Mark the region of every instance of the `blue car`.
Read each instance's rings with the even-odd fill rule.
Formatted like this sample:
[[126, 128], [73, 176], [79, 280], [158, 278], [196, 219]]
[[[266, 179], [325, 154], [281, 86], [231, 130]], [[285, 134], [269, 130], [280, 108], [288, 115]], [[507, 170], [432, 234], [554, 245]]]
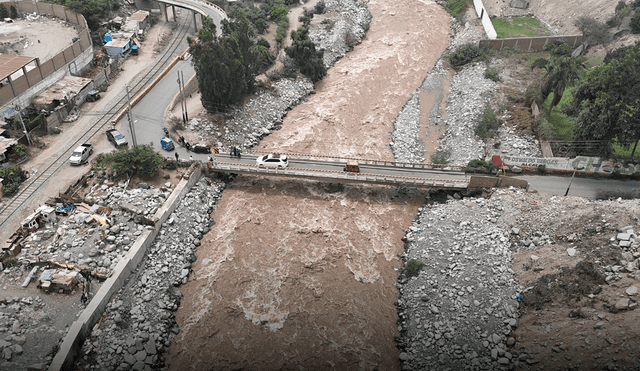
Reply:
[[175, 149], [174, 143], [173, 142], [171, 138], [167, 137], [163, 137], [161, 140], [161, 145], [163, 149], [170, 151]]

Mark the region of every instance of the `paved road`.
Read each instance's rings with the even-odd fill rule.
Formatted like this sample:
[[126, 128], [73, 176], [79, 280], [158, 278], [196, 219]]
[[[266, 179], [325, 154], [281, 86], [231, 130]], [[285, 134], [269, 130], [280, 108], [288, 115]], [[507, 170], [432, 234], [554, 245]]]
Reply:
[[[640, 181], [636, 180], [618, 180], [575, 177], [570, 187], [568, 196], [577, 196], [589, 198], [594, 198], [600, 194], [605, 193], [623, 193], [636, 192], [640, 191]], [[564, 196], [571, 180], [570, 176], [532, 175], [520, 176], [515, 178], [527, 180], [530, 185], [530, 190], [536, 190], [542, 193]]]

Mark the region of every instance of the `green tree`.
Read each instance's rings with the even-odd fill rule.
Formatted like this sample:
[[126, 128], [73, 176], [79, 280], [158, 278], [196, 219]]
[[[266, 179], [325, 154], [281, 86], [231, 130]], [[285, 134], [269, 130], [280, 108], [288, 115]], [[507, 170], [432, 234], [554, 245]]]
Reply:
[[572, 89], [573, 100], [565, 109], [566, 113], [576, 117], [577, 127], [576, 134], [578, 140], [600, 140], [609, 142], [609, 145], [601, 147], [601, 155], [607, 155], [611, 154], [611, 142], [616, 139], [623, 147], [628, 148], [632, 142], [640, 139], [640, 42], [633, 47], [627, 48], [625, 53], [610, 59], [608, 63], [595, 67], [588, 72], [583, 80]]
[[213, 112], [224, 110], [230, 105], [239, 102], [252, 91], [260, 62], [254, 51], [253, 34], [251, 26], [246, 17], [240, 15], [232, 23], [223, 19], [221, 37], [215, 37], [217, 29], [210, 18], [204, 18], [203, 25], [198, 34], [199, 40], [188, 39], [198, 80], [203, 105], [208, 111]]
[[285, 48], [286, 54], [294, 60], [299, 67], [302, 74], [306, 75], [308, 77], [314, 82], [321, 80], [326, 75], [327, 71], [323, 62], [323, 50], [317, 51], [314, 44], [309, 38], [309, 30], [303, 27], [291, 32], [292, 42], [292, 46]]
[[16, 7], [13, 5], [11, 5], [10, 8], [10, 16], [13, 20], [14, 19], [18, 18], [18, 13]]
[[136, 174], [140, 176], [147, 177], [155, 176], [163, 164], [163, 158], [159, 153], [155, 152], [151, 146], [147, 145], [140, 145], [129, 149], [114, 151], [104, 156], [102, 160], [102, 164], [107, 166], [116, 171], [118, 175], [131, 174]]
[[0, 3], [0, 19], [4, 20], [5, 18], [9, 18], [9, 12], [5, 6], [3, 5], [5, 4]]
[[288, 11], [289, 13], [289, 8], [286, 6], [282, 0], [276, 0], [272, 6], [269, 12], [270, 14], [273, 19], [279, 21], [287, 17]]
[[583, 64], [586, 59], [582, 57], [571, 57], [571, 48], [566, 42], [553, 42], [548, 44], [543, 48], [550, 53], [549, 58], [538, 58], [533, 63], [530, 69], [539, 68], [543, 68], [546, 72], [541, 87], [542, 98], [543, 102], [552, 91], [554, 96], [549, 108], [549, 112], [559, 103], [566, 88], [580, 79], [585, 69]]

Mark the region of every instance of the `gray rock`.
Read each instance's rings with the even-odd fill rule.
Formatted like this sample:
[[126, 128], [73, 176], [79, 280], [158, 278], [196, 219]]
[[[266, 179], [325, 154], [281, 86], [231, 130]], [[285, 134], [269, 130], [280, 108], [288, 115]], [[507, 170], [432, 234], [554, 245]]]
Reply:
[[510, 5], [510, 7], [514, 8], [523, 9], [527, 9], [529, 6], [529, 1], [525, 0], [511, 0]]
[[136, 363], [136, 358], [128, 352], [124, 352], [124, 359], [127, 364], [132, 365]]
[[510, 363], [510, 360], [507, 358], [505, 357], [501, 357], [503, 358], [499, 358], [498, 361], [499, 364], [506, 365]]
[[575, 256], [576, 252], [576, 249], [574, 248], [569, 248], [566, 250], [568, 255], [572, 257]]
[[137, 352], [134, 356], [137, 361], [140, 361], [144, 362], [147, 356], [146, 352], [144, 350], [140, 350], [142, 351]]
[[405, 352], [401, 352], [399, 356], [399, 359], [403, 361], [407, 361], [409, 359], [409, 355]]
[[630, 300], [627, 298], [623, 298], [616, 302], [616, 303], [614, 307], [618, 310], [624, 310], [628, 308]]
[[638, 287], [634, 285], [633, 285], [629, 287], [625, 290], [625, 291], [627, 295], [632, 296], [636, 295], [638, 292]]
[[10, 347], [6, 347], [2, 352], [2, 355], [4, 360], [10, 361], [12, 357], [12, 351]]
[[138, 188], [143, 189], [150, 189], [150, 188], [149, 184], [143, 182], [139, 182], [141, 183], [138, 183]]

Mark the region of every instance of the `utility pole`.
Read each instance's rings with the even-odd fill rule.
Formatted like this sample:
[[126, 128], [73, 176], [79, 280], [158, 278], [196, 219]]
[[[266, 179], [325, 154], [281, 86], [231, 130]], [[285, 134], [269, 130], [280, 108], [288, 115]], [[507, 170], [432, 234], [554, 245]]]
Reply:
[[17, 105], [16, 104], [15, 109], [18, 113], [19, 118], [21, 123], [23, 127], [24, 132], [27, 138], [29, 146], [33, 145], [32, 144], [32, 142], [23, 120], [21, 113], [21, 108]]
[[583, 167], [577, 167], [579, 168], [574, 168], [574, 170], [569, 184], [564, 196], [567, 196], [569, 192], [571, 185], [575, 176], [577, 170], [582, 170], [585, 168]]
[[129, 125], [131, 133], [132, 141], [134, 147], [137, 146], [137, 142], [136, 137], [134, 123], [132, 119], [131, 110], [131, 101], [130, 96], [129, 89], [128, 85], [125, 84], [126, 91], [127, 95], [127, 102], [128, 108], [127, 113]]
[[182, 121], [184, 125], [186, 122], [185, 112], [184, 107], [184, 96], [182, 93], [182, 87], [180, 75], [180, 71], [177, 71], [178, 77], [177, 82], [179, 86], [179, 90], [182, 98], [181, 101]]
[[185, 87], [184, 76], [183, 71], [180, 71], [180, 72], [182, 79], [182, 99], [184, 103], [184, 107], [186, 122], [188, 122], [189, 121], [187, 104], [185, 99], [184, 92]]

